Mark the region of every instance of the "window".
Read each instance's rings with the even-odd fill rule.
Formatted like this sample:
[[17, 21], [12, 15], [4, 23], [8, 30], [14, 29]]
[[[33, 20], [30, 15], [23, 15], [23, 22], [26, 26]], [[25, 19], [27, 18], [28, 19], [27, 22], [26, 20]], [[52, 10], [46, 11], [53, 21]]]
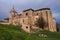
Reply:
[[32, 29], [32, 26], [29, 27]]
[[26, 16], [28, 16], [28, 13], [26, 13]]
[[23, 22], [24, 24], [24, 20], [23, 18]]
[[28, 29], [28, 26], [25, 27]]
[[38, 16], [38, 13], [37, 14]]

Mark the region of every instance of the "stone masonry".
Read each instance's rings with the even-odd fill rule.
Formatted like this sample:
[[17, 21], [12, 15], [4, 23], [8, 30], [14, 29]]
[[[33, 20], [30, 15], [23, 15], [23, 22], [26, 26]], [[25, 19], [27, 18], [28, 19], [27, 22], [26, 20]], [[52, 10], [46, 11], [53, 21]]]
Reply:
[[31, 8], [23, 11], [22, 13], [18, 14], [18, 12], [16, 12], [16, 11], [13, 7], [11, 11], [10, 10], [9, 22], [8, 22], [11, 26], [11, 24], [14, 25], [22, 25], [22, 27], [21, 27], [25, 32], [29, 32], [30, 34], [31, 30], [32, 29], [30, 28], [35, 29], [39, 28], [35, 26], [35, 23], [38, 18], [42, 16], [47, 24], [49, 24], [45, 27], [43, 28], [46, 30], [48, 30], [54, 32], [56, 31], [56, 20], [53, 18], [52, 13], [50, 9], [51, 8], [44, 8], [36, 10], [31, 9]]

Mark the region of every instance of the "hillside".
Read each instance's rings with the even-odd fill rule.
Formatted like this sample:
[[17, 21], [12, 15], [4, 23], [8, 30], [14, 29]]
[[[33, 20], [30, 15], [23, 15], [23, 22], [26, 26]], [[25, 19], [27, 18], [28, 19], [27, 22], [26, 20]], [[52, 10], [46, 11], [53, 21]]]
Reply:
[[[4, 25], [0, 24], [0, 40], [60, 40], [60, 32], [51, 32], [43, 30], [37, 33], [32, 34], [26, 33], [21, 31], [20, 27], [11, 25]], [[48, 36], [45, 38], [41, 36], [38, 35], [41, 34], [39, 35], [44, 34]]]

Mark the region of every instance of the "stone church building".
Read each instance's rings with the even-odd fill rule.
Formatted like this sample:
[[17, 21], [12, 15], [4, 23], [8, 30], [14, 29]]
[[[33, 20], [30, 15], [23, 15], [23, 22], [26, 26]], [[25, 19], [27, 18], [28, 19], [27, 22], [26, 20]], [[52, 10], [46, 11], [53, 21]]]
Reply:
[[[10, 14], [8, 24], [12, 25], [10, 24], [15, 25], [21, 25], [21, 29], [23, 29], [25, 31], [30, 33], [32, 29], [38, 29], [40, 28], [35, 25], [35, 24], [38, 19], [38, 18], [42, 16], [44, 20], [48, 25], [43, 27], [45, 28], [43, 29], [48, 30], [54, 32], [56, 31], [56, 20], [53, 18], [52, 13], [50, 9], [51, 8], [44, 8], [36, 10], [31, 9], [31, 8], [23, 11], [22, 13], [18, 14], [18, 12], [16, 12], [16, 11], [13, 7], [10, 12]], [[1, 23], [3, 24], [2, 21]]]

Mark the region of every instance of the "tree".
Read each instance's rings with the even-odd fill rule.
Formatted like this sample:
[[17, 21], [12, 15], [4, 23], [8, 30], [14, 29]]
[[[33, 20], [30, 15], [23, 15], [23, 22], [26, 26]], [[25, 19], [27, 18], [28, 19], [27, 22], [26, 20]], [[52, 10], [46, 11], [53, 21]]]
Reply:
[[44, 29], [44, 25], [45, 27], [47, 25], [43, 18], [41, 17], [39, 17], [35, 24], [37, 26], [40, 28]]

